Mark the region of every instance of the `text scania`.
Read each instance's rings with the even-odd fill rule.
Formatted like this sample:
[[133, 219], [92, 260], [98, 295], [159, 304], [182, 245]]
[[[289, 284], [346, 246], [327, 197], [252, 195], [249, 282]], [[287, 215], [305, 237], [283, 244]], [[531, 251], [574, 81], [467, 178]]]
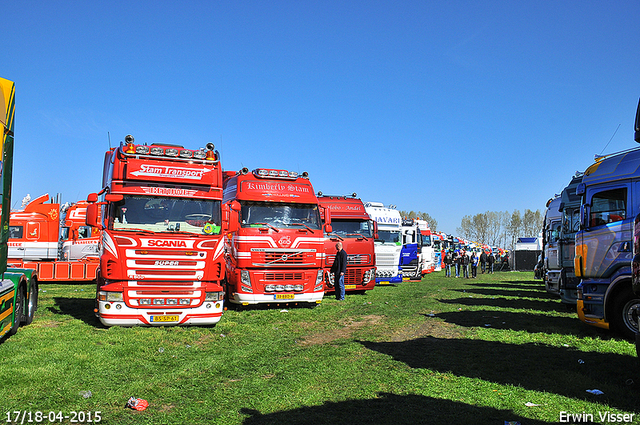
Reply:
[[193, 248], [193, 241], [187, 240], [173, 240], [151, 239], [143, 239], [141, 241], [143, 247], [153, 247], [176, 248], [186, 248], [190, 249]]

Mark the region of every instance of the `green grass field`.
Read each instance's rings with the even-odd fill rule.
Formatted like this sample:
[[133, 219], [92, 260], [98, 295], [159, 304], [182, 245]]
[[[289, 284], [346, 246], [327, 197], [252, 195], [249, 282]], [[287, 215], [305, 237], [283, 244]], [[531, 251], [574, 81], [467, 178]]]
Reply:
[[[558, 300], [545, 292], [541, 281], [533, 281], [533, 273], [503, 272], [471, 279], [444, 278], [442, 272], [428, 275], [420, 282], [378, 287], [364, 295], [349, 295], [342, 303], [329, 296], [316, 308], [261, 308], [226, 312], [216, 327], [104, 328], [93, 314], [95, 289], [94, 285], [41, 284], [39, 309], [33, 323], [1, 343], [0, 421], [12, 423], [16, 411], [30, 412], [34, 424], [37, 410], [46, 414], [40, 423], [49, 423], [48, 412], [76, 415], [77, 423], [87, 423], [88, 413], [100, 412], [101, 424], [500, 424], [510, 421], [531, 424], [558, 423], [572, 415], [584, 414], [595, 423], [610, 423], [611, 416], [602, 421], [598, 415], [633, 415], [631, 423], [640, 424], [640, 379], [634, 344], [584, 324]], [[147, 400], [150, 407], [141, 413], [124, 407], [130, 396]], [[604, 395], [591, 395], [590, 389], [600, 389]], [[81, 391], [91, 391], [91, 397], [82, 397]]]

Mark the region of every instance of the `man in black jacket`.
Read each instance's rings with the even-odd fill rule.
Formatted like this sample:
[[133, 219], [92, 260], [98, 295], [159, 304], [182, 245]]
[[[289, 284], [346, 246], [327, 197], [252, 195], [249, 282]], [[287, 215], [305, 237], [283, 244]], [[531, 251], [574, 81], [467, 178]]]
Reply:
[[342, 242], [337, 242], [336, 245], [337, 252], [336, 253], [335, 258], [330, 270], [334, 277], [334, 282], [336, 298], [338, 300], [344, 300], [345, 295], [345, 291], [344, 278], [346, 273], [347, 263], [347, 255], [342, 246]]

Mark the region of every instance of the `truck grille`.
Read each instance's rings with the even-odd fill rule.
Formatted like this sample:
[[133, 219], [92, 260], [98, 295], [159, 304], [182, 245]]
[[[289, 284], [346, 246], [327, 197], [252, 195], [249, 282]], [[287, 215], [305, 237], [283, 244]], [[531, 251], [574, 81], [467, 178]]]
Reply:
[[298, 280], [298, 281], [303, 279], [303, 273], [287, 272], [268, 272], [264, 274], [264, 281], [273, 281], [294, 280]]

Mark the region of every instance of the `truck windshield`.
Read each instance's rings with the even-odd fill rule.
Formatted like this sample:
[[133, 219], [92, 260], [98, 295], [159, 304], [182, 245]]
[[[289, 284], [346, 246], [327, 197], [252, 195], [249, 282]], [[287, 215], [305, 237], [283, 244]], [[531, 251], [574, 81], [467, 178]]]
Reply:
[[421, 235], [422, 245], [423, 246], [431, 246], [431, 236], [429, 235]]
[[400, 233], [399, 231], [387, 230], [378, 230], [378, 234], [379, 238], [375, 240], [383, 243], [397, 244], [401, 243], [400, 242]]
[[373, 233], [372, 226], [369, 221], [349, 220], [344, 220], [332, 218], [331, 224], [333, 229], [332, 233], [343, 238], [356, 238], [363, 237], [368, 238], [373, 237]]
[[197, 234], [220, 234], [221, 208], [219, 200], [204, 200], [188, 198], [175, 198], [152, 196], [125, 195], [122, 201], [113, 204], [110, 210], [109, 227], [114, 230], [164, 232], [187, 232]]
[[319, 211], [317, 205], [309, 204], [279, 203], [265, 202], [241, 201], [241, 223], [242, 227], [260, 227], [266, 225], [276, 228], [309, 228], [313, 230], [317, 230], [321, 228]]

